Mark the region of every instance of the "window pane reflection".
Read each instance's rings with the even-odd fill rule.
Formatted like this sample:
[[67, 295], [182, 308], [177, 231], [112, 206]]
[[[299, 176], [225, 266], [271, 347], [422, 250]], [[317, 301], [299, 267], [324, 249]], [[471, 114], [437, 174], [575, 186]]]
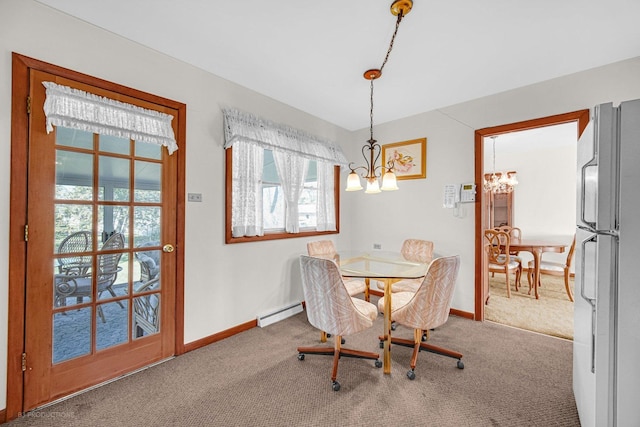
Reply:
[[139, 202], [157, 203], [161, 202], [161, 187], [161, 164], [141, 161], [135, 161], [135, 168], [134, 191], [134, 201]]
[[91, 350], [91, 328], [92, 310], [90, 306], [85, 308], [70, 310], [53, 314], [53, 346], [52, 359], [53, 363], [58, 363], [72, 359], [84, 355], [90, 354]]
[[96, 327], [96, 349], [99, 350], [105, 349], [128, 341], [128, 300], [122, 300], [117, 302], [112, 302], [101, 304], [97, 306]]
[[92, 200], [93, 190], [93, 156], [89, 154], [80, 153], [61, 150], [56, 150], [56, 175], [55, 198], [59, 200]]
[[99, 195], [99, 200], [114, 201], [129, 201], [129, 168], [130, 163], [128, 159], [124, 159], [106, 156], [100, 156], [99, 161], [99, 185], [102, 190]]
[[56, 144], [66, 146], [87, 149], [93, 149], [93, 133], [86, 131], [71, 129], [59, 126], [55, 126], [56, 136]]

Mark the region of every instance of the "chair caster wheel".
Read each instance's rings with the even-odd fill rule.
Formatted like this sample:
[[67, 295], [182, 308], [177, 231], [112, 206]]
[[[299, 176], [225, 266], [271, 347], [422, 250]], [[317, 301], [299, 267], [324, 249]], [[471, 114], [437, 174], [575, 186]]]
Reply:
[[391, 330], [394, 331], [395, 331], [397, 326], [395, 322], [392, 322], [391, 325]]
[[375, 362], [375, 366], [376, 368], [380, 368], [384, 365], [383, 364], [380, 360], [376, 360]]
[[339, 382], [335, 381], [332, 383], [332, 387], [333, 391], [337, 391], [336, 392], [340, 390], [340, 386]]
[[407, 372], [407, 376], [409, 379], [410, 380], [414, 380], [416, 376], [415, 375], [414, 371], [412, 370], [411, 370]]
[[327, 333], [326, 335], [328, 338], [332, 336], [331, 334]]
[[464, 369], [464, 363], [460, 360], [458, 360], [457, 363], [457, 368], [460, 369]]
[[379, 343], [379, 348], [383, 349], [384, 347], [384, 343], [385, 342], [381, 341]]
[[424, 332], [421, 338], [421, 341], [424, 342], [428, 341], [427, 340], [427, 334], [425, 333]]
[[305, 355], [301, 353], [297, 355], [298, 359], [298, 360], [303, 361], [305, 359]]
[[344, 338], [341, 338], [341, 344], [345, 344], [345, 342], [346, 342]]

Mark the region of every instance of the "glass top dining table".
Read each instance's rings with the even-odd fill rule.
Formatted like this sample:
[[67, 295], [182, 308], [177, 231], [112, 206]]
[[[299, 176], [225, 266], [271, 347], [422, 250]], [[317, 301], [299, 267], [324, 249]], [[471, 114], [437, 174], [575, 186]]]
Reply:
[[351, 251], [340, 251], [334, 258], [340, 269], [341, 273], [344, 277], [371, 279], [382, 281], [384, 285], [384, 314], [383, 349], [383, 371], [386, 375], [391, 373], [390, 345], [391, 331], [391, 285], [396, 281], [403, 279], [414, 279], [423, 277], [427, 272], [429, 264], [408, 260], [399, 252], [393, 252], [377, 250], [365, 251], [349, 250]]

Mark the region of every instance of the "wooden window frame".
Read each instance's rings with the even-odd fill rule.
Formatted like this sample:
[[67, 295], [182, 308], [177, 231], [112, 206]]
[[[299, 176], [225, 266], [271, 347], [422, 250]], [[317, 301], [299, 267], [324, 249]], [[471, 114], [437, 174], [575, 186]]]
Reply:
[[339, 234], [340, 226], [340, 166], [334, 166], [334, 193], [335, 207], [336, 231], [319, 231], [315, 230], [307, 231], [301, 231], [298, 233], [290, 233], [282, 231], [272, 232], [266, 232], [261, 236], [253, 236], [233, 237], [231, 221], [232, 217], [232, 200], [233, 196], [232, 183], [232, 147], [225, 149], [225, 243], [230, 244], [248, 242], [286, 239], [335, 234]]

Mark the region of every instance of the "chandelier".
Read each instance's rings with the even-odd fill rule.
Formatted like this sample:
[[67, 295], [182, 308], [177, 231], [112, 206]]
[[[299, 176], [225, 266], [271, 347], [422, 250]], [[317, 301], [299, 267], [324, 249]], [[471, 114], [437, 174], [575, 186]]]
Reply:
[[486, 192], [499, 193], [510, 193], [518, 183], [516, 173], [515, 171], [501, 172], [496, 172], [495, 163], [495, 142], [496, 136], [492, 137], [493, 153], [493, 166], [491, 175], [489, 177], [485, 177], [483, 187]]
[[[388, 161], [385, 165], [376, 165], [381, 153], [381, 148], [373, 136], [373, 109], [374, 81], [382, 75], [382, 71], [389, 58], [398, 29], [403, 17], [410, 12], [413, 4], [413, 0], [395, 0], [392, 4], [390, 8], [392, 14], [397, 17], [395, 29], [390, 44], [383, 62], [379, 69], [371, 69], [364, 72], [364, 78], [370, 81], [370, 138], [362, 148], [362, 154], [366, 162], [366, 166], [361, 166], [353, 167], [353, 162], [349, 163], [350, 172], [347, 179], [347, 186], [346, 191], [357, 191], [363, 188], [360, 181], [360, 175], [355, 171], [362, 170], [362, 176], [366, 181], [366, 188], [365, 193], [372, 194], [379, 193], [382, 191], [398, 190], [396, 177], [394, 173], [394, 164], [393, 160]], [[382, 186], [380, 187], [378, 179], [382, 175]]]

